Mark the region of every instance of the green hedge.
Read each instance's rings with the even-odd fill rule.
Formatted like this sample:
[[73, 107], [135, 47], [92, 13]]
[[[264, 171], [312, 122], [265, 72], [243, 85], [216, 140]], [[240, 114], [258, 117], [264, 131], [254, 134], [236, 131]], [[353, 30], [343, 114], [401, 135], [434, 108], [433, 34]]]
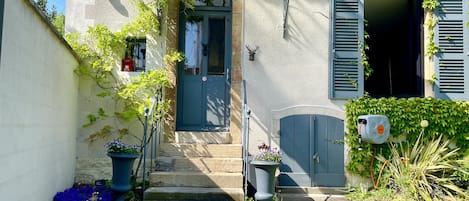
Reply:
[[[359, 151], [357, 124], [358, 116], [369, 114], [378, 114], [387, 116], [391, 125], [391, 137], [398, 138], [406, 134], [406, 140], [412, 144], [422, 130], [420, 123], [423, 120], [427, 120], [430, 124], [425, 130], [425, 137], [431, 137], [437, 134], [443, 134], [454, 141], [457, 147], [461, 149], [459, 153], [467, 155], [469, 146], [469, 102], [443, 100], [432, 98], [410, 98], [406, 99], [386, 98], [381, 98], [377, 99], [368, 97], [364, 97], [357, 99], [349, 100], [346, 106], [347, 129], [346, 142], [350, 148], [350, 162], [346, 165], [349, 172], [363, 176], [369, 176], [369, 169], [373, 152], [371, 144], [367, 143], [363, 143], [363, 150]], [[387, 143], [376, 145], [378, 153], [386, 154], [389, 150]], [[375, 173], [379, 165], [375, 164]]]

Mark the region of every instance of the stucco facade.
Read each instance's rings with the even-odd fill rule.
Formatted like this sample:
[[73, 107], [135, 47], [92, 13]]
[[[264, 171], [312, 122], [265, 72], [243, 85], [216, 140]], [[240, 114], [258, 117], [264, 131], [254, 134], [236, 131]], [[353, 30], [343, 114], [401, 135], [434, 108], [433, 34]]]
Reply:
[[[292, 1], [276, 0], [262, 1], [232, 0], [231, 11], [231, 47], [230, 84], [230, 121], [229, 128], [233, 144], [241, 144], [243, 86], [241, 81], [246, 80], [246, 90], [247, 104], [251, 112], [249, 143], [248, 148], [250, 153], [256, 153], [259, 143], [266, 143], [276, 147], [281, 146], [280, 137], [280, 123], [283, 118], [295, 115], [318, 115], [335, 118], [339, 121], [345, 121], [345, 97], [333, 97], [334, 61], [335, 27], [337, 11], [336, 6], [346, 5], [340, 9], [352, 8], [348, 4], [356, 6], [356, 10], [348, 11], [361, 16], [357, 20], [356, 41], [351, 42], [359, 56], [355, 57], [358, 84], [361, 88], [355, 97], [363, 95], [364, 89], [363, 69], [360, 63], [362, 60], [358, 45], [363, 35], [363, 1], [300, 0]], [[135, 12], [130, 4], [121, 1], [67, 0], [67, 19], [66, 32], [85, 32], [87, 25], [106, 24], [113, 30], [117, 30], [134, 16]], [[422, 41], [408, 46], [416, 45], [410, 50], [417, 60], [408, 59], [410, 68], [418, 69], [419, 76], [413, 80], [421, 86], [416, 93], [409, 96], [434, 96], [435, 85], [428, 82], [434, 75], [434, 61], [429, 57], [424, 57], [425, 42], [428, 37], [428, 30], [420, 29], [421, 23], [427, 16], [416, 16], [424, 10], [419, 5], [410, 11], [416, 23], [412, 25]], [[147, 66], [162, 66], [162, 54], [182, 47], [178, 43], [182, 38], [178, 29], [183, 20], [179, 19], [181, 10], [178, 1], [171, 1], [168, 9], [164, 11], [167, 23], [163, 25], [161, 37], [149, 40]], [[81, 131], [78, 143], [79, 161], [99, 160], [104, 150], [100, 147], [91, 147], [83, 142], [87, 132]], [[177, 87], [165, 90], [165, 97], [173, 101], [171, 116], [176, 120]], [[165, 142], [175, 142], [174, 134], [176, 123], [174, 122], [165, 129]], [[91, 101], [95, 88], [81, 96], [81, 102]], [[97, 110], [83, 103], [80, 110], [83, 117], [91, 111]], [[177, 78], [177, 66], [170, 66], [176, 87], [180, 82]], [[249, 49], [257, 48], [254, 60], [249, 59]], [[346, 80], [350, 88], [354, 80]], [[402, 6], [400, 11], [409, 10]], [[419, 3], [412, 1], [413, 7]], [[400, 78], [390, 78], [398, 82]], [[392, 92], [383, 96], [393, 96]], [[343, 155], [347, 155], [347, 146]], [[90, 88], [91, 85], [80, 89]], [[400, 3], [406, 4], [407, 0]], [[346, 73], [340, 76], [346, 77]], [[345, 126], [341, 131], [345, 132]]]
[[74, 180], [76, 149], [76, 139], [78, 124], [77, 114], [78, 80], [73, 71], [78, 64], [75, 54], [58, 33], [52, 27], [33, 5], [33, 1], [25, 0], [18, 1], [4, 1], [3, 30], [1, 49], [0, 78], [0, 135], [2, 139], [0, 143], [0, 158], [2, 162], [0, 168], [0, 199], [16, 201], [31, 200], [52, 200], [55, 193], [72, 185]]
[[264, 142], [279, 146], [278, 142], [279, 122], [282, 117], [298, 114], [321, 114], [344, 119], [343, 101], [336, 101], [329, 99], [329, 51], [330, 1], [326, 0], [314, 1], [303, 0], [290, 2], [285, 29], [285, 37], [283, 37], [284, 5], [282, 0], [268, 1], [246, 1], [244, 9], [245, 17], [243, 28], [244, 39], [243, 44], [252, 47], [259, 46], [255, 61], [248, 61], [248, 51], [245, 50], [242, 62], [244, 77], [247, 83], [247, 94], [249, 107], [252, 111], [253, 119], [251, 123], [251, 137], [250, 150], [255, 151], [258, 144]]

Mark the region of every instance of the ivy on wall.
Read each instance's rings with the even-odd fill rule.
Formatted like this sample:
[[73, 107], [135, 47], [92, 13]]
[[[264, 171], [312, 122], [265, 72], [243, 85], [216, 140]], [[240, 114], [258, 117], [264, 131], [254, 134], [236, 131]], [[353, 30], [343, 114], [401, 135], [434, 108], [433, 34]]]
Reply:
[[[439, 134], [443, 134], [454, 143], [455, 146], [460, 148], [460, 154], [469, 155], [469, 114], [469, 102], [444, 100], [432, 98], [411, 98], [407, 99], [385, 98], [378, 99], [367, 97], [351, 100], [346, 104], [346, 111], [347, 129], [346, 142], [350, 149], [349, 155], [350, 161], [347, 165], [347, 170], [352, 173], [366, 177], [371, 175], [369, 169], [373, 155], [373, 149], [371, 144], [367, 143], [363, 143], [363, 150], [359, 151], [357, 123], [358, 116], [370, 114], [378, 114], [387, 116], [391, 125], [391, 140], [404, 139], [412, 144], [418, 136], [421, 130], [420, 121], [427, 120], [429, 124], [425, 131], [425, 138], [431, 137], [435, 137]], [[389, 146], [385, 143], [381, 145], [374, 145], [379, 153], [386, 155], [389, 151]], [[378, 172], [379, 165], [375, 164], [373, 172]]]
[[361, 64], [364, 70], [364, 76], [365, 80], [369, 78], [373, 72], [373, 68], [371, 66], [369, 62], [369, 58], [367, 53], [369, 50], [370, 49], [369, 46], [366, 41], [369, 40], [370, 36], [368, 32], [367, 33], [366, 28], [368, 25], [368, 21], [366, 20], [364, 20], [364, 24], [365, 28], [364, 33], [364, 42], [362, 45], [360, 42], [360, 52], [362, 60], [361, 59]]
[[436, 8], [437, 8], [439, 4], [438, 0], [424, 0], [422, 3], [422, 8], [424, 8], [428, 13], [429, 14], [427, 19], [426, 20], [424, 25], [429, 33], [428, 34], [428, 42], [427, 47], [425, 51], [425, 55], [429, 57], [433, 57], [439, 51], [438, 47], [435, 42], [434, 35], [434, 29], [436, 24], [438, 20], [434, 15], [434, 12]]

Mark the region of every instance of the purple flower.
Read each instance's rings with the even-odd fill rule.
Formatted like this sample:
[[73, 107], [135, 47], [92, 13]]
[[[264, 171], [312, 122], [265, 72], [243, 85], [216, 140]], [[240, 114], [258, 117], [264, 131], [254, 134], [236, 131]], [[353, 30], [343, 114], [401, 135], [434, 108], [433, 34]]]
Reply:
[[124, 143], [119, 139], [115, 139], [105, 144], [104, 146], [107, 150], [108, 153], [120, 153], [135, 154], [139, 154], [140, 146], [136, 145], [131, 145]]
[[272, 148], [264, 143], [258, 146], [259, 152], [259, 153], [254, 156], [254, 160], [266, 161], [275, 162], [280, 162], [281, 160], [281, 154], [280, 150], [277, 149], [279, 148]]
[[59, 192], [54, 196], [53, 201], [86, 201], [90, 199], [93, 195], [97, 200], [106, 201], [111, 201], [113, 197], [113, 194], [111, 190], [107, 187], [97, 187], [93, 188], [91, 185], [87, 184], [77, 184], [72, 187], [65, 190], [63, 192]]

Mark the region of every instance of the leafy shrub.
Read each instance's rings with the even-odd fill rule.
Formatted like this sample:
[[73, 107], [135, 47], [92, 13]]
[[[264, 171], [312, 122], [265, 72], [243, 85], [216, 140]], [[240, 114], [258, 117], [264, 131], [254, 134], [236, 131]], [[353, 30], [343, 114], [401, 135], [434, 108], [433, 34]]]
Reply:
[[396, 194], [396, 192], [392, 189], [386, 188], [382, 188], [371, 190], [364, 186], [359, 186], [361, 187], [349, 187], [349, 193], [345, 196], [349, 199], [355, 201], [387, 201], [391, 200], [396, 201], [408, 201], [412, 200], [412, 199], [403, 194]]
[[461, 165], [454, 157], [457, 153], [458, 149], [449, 150], [450, 141], [442, 139], [443, 135], [427, 140], [422, 138], [425, 133], [423, 129], [413, 146], [409, 146], [410, 143], [400, 144], [389, 143], [391, 154], [388, 158], [384, 156], [380, 155], [376, 158], [380, 161], [387, 164], [386, 169], [389, 173], [389, 180], [388, 184], [396, 193], [405, 195], [415, 200], [424, 200], [428, 201], [435, 200], [447, 200], [449, 197], [454, 199], [454, 195], [469, 198], [469, 195], [465, 194], [463, 190], [458, 187], [454, 184], [455, 178], [451, 177], [451, 173], [456, 172], [468, 175], [468, 173], [462, 170]]
[[[372, 163], [373, 153], [371, 144], [363, 143], [363, 150], [359, 151], [357, 121], [359, 115], [374, 114], [378, 114], [387, 116], [391, 125], [391, 137], [395, 139], [401, 139], [403, 136], [411, 145], [416, 141], [421, 128], [419, 123], [423, 120], [428, 120], [429, 124], [426, 129], [427, 133], [423, 138], [430, 138], [442, 134], [460, 148], [459, 155], [467, 155], [469, 144], [469, 112], [469, 102], [444, 100], [432, 98], [410, 98], [406, 99], [388, 98], [381, 98], [377, 99], [366, 96], [358, 99], [349, 100], [346, 105], [347, 131], [346, 142], [350, 150], [349, 155], [350, 161], [347, 165], [347, 170], [351, 173], [358, 174], [362, 176], [370, 176], [369, 168]], [[375, 145], [378, 153], [382, 153], [383, 155], [390, 154], [390, 147], [385, 145]], [[374, 164], [373, 169], [373, 174], [378, 172], [381, 164]]]

